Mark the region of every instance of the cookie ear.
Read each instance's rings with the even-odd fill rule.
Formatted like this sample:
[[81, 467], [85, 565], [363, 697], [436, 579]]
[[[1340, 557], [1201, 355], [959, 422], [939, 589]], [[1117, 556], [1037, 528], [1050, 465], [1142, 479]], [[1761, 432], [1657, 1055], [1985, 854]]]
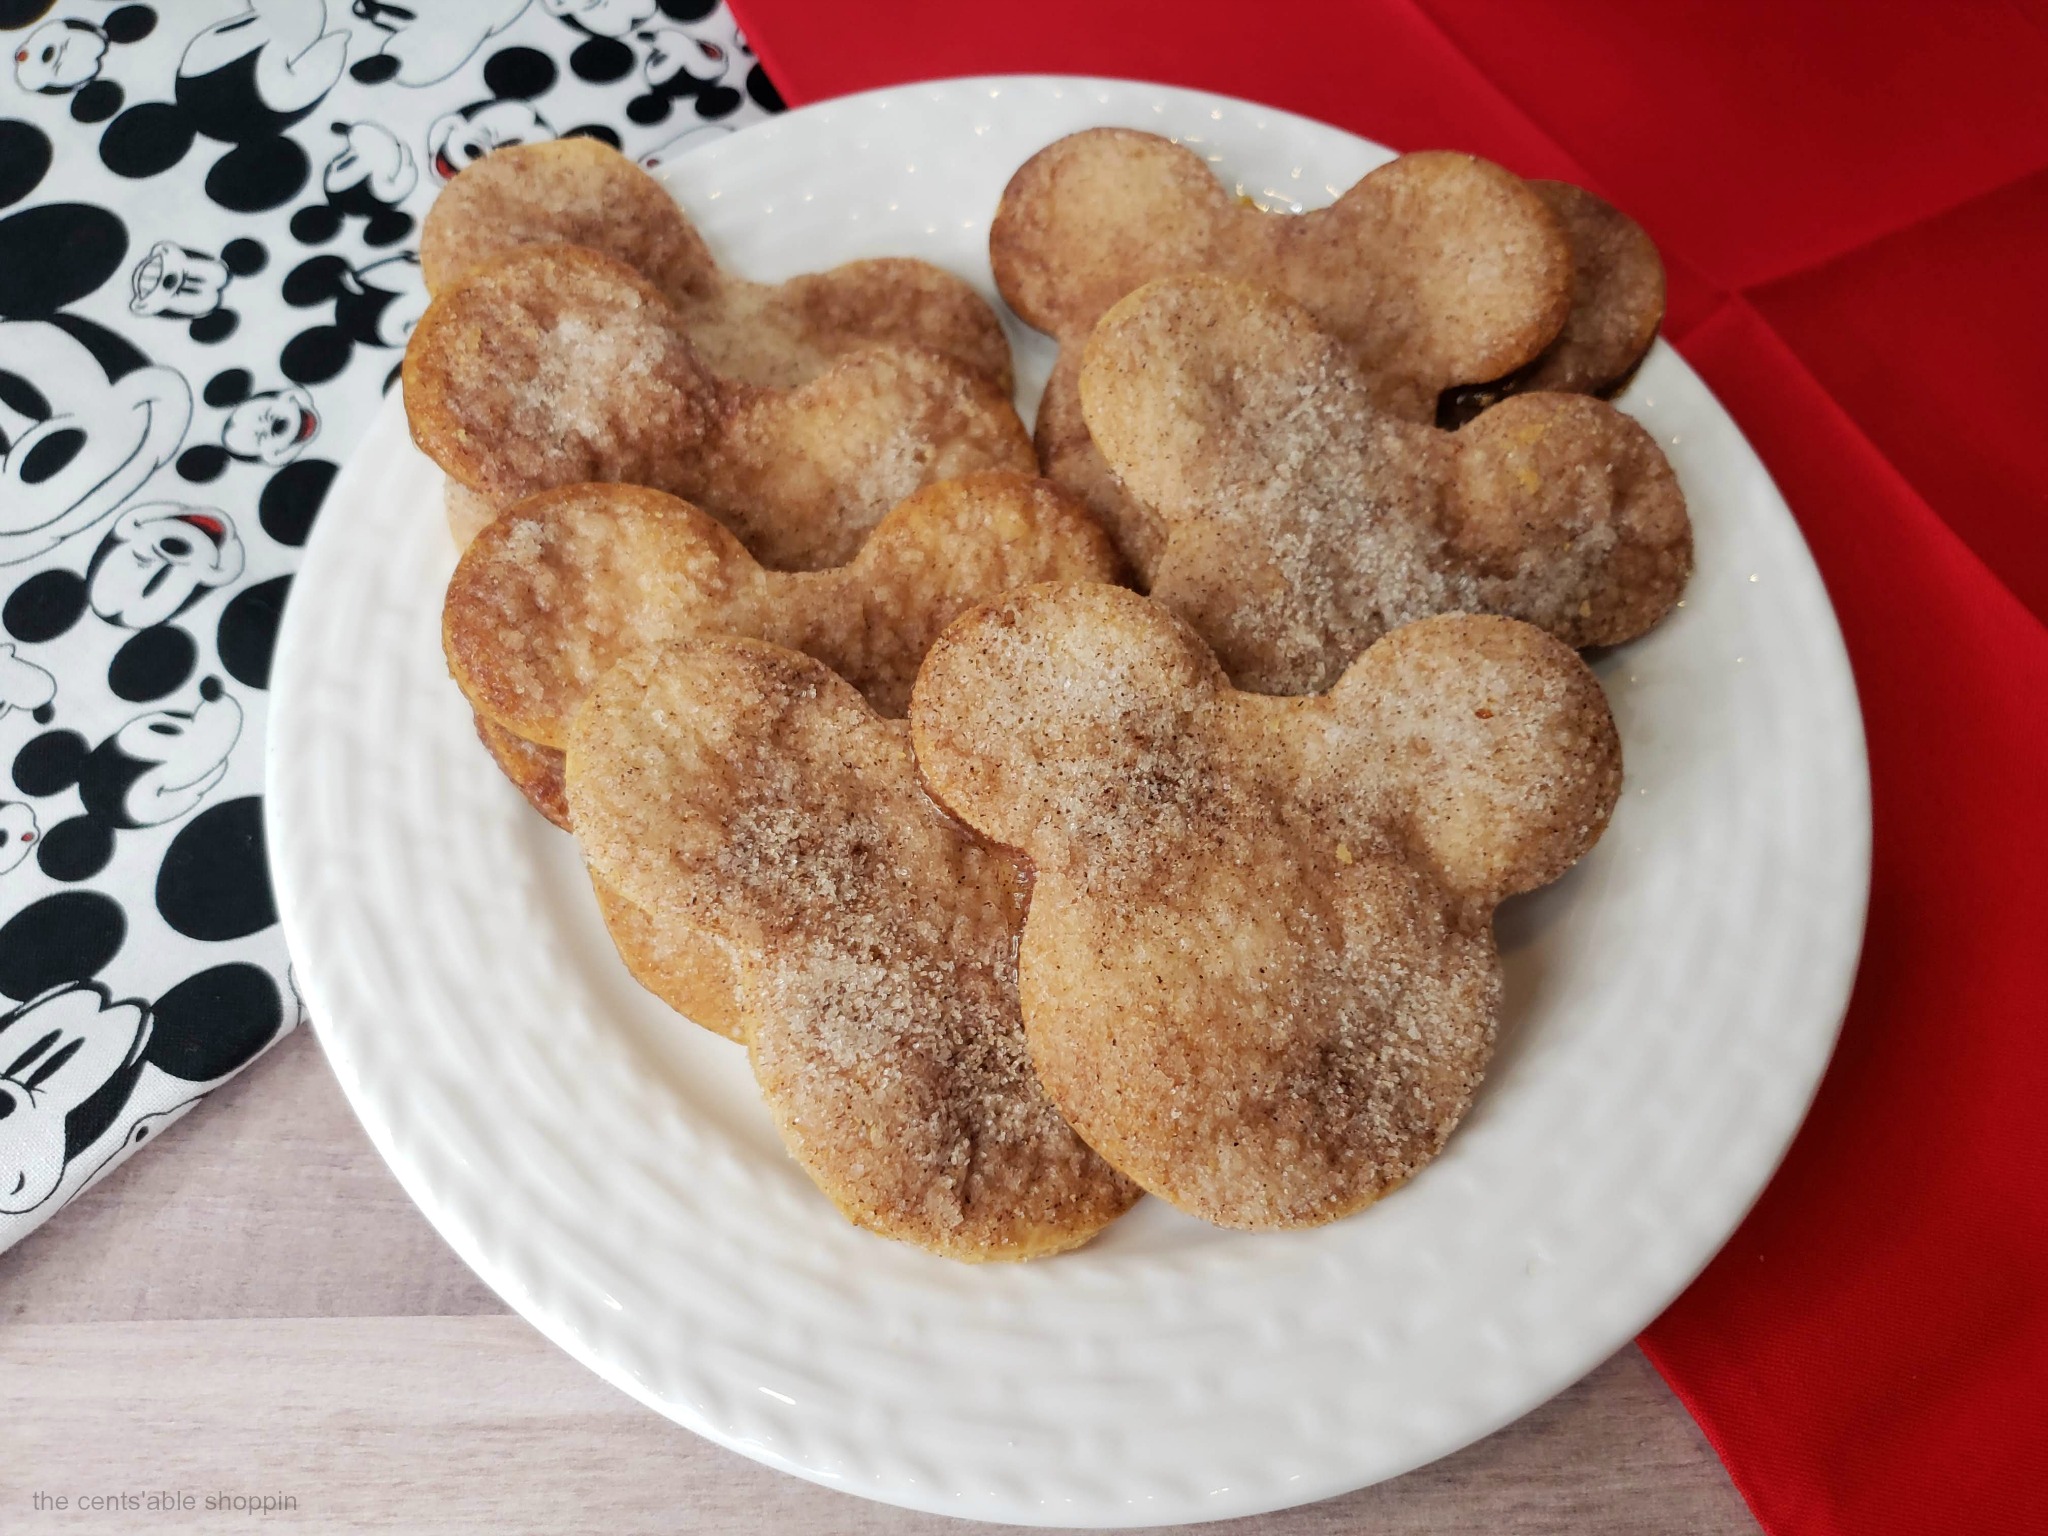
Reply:
[[1377, 759], [1410, 799], [1410, 837], [1449, 889], [1486, 905], [1555, 880], [1596, 842], [1614, 808], [1621, 784], [1620, 741], [1601, 685], [1574, 651], [1537, 628], [1513, 619], [1451, 614], [1405, 625], [1381, 639], [1350, 667], [1328, 699], [1336, 726], [1309, 760], [1337, 780], [1347, 762]]
[[1110, 807], [1127, 803], [1146, 776], [1185, 772], [1199, 737], [1188, 730], [1189, 718], [1229, 685], [1213, 656], [1193, 632], [1158, 606], [1123, 588], [1091, 582], [1023, 587], [965, 614], [939, 637], [919, 672], [909, 708], [913, 746], [926, 787], [941, 804], [992, 839], [1035, 858], [1055, 857], [1060, 844], [1089, 840], [1101, 832]]
[[1163, 137], [1130, 129], [1102, 128], [1075, 133], [1041, 150], [1017, 170], [1005, 190], [990, 231], [990, 257], [999, 290], [1019, 316], [1035, 328], [1060, 336], [1080, 333], [1115, 302], [1154, 276], [1205, 267], [1216, 229], [1230, 213], [1230, 197], [1203, 160], [1192, 151]]
[[1299, 304], [1281, 294], [1205, 275], [1158, 280], [1126, 295], [1105, 314], [1088, 340], [1078, 390], [1089, 431], [1132, 496], [1170, 522], [1198, 516], [1241, 486], [1247, 469], [1282, 482], [1314, 474], [1316, 464], [1291, 462], [1290, 450], [1328, 435], [1333, 419], [1356, 437], [1367, 393], [1343, 347]]
[[1691, 532], [1684, 496], [1670, 465], [1648, 432], [1634, 419], [1603, 401], [1576, 394], [1540, 392], [1515, 396], [1483, 412], [1457, 435], [1444, 517], [1452, 552], [1482, 579], [1486, 608], [1531, 622], [1575, 647], [1620, 644], [1648, 630], [1673, 607], [1683, 590], [1692, 565]]

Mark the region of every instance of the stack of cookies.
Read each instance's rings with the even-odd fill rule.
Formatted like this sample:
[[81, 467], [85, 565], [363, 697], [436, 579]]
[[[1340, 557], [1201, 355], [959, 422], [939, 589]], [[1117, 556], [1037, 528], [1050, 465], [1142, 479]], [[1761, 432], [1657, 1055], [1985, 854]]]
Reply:
[[1631, 640], [1678, 602], [1692, 562], [1685, 502], [1656, 443], [1598, 396], [1624, 383], [1656, 335], [1664, 294], [1657, 254], [1633, 223], [1590, 194], [1445, 152], [1402, 156], [1317, 213], [1272, 216], [1230, 197], [1193, 153], [1147, 133], [1103, 128], [1060, 139], [1017, 170], [990, 232], [1002, 297], [1061, 347], [1033, 438], [1016, 414], [1002, 325], [969, 284], [918, 260], [863, 261], [771, 286], [723, 271], [667, 193], [617, 153], [581, 138], [496, 151], [456, 177], [428, 217], [421, 254], [433, 301], [407, 348], [403, 388], [414, 439], [444, 470], [459, 559], [443, 613], [446, 656], [488, 750], [539, 812], [578, 838], [603, 916], [629, 970], [682, 1014], [743, 1044], [788, 1150], [856, 1224], [959, 1260], [1030, 1258], [1081, 1245], [1148, 1192], [1219, 1225], [1265, 1231], [1334, 1221], [1399, 1186], [1443, 1147], [1482, 1079], [1501, 1007], [1494, 907], [1558, 877], [1598, 840], [1620, 791], [1620, 747], [1605, 697], [1576, 651]]

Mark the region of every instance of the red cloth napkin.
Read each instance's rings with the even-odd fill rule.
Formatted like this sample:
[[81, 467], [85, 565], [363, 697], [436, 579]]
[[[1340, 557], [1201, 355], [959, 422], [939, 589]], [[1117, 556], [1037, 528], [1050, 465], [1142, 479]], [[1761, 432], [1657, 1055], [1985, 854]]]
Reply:
[[1005, 72], [1071, 72], [1159, 80], [1271, 102], [1406, 149], [1452, 146], [1599, 189], [1646, 225], [1673, 272], [1668, 335], [1726, 403], [1778, 478], [1819, 561], [1847, 637], [1866, 714], [1875, 803], [1875, 880], [1864, 959], [1841, 1045], [1799, 1139], [1756, 1209], [1708, 1269], [1641, 1342], [1704, 1428], [1761, 1522], [1777, 1536], [2048, 1530], [2048, 771], [2048, 142], [2048, 0], [1918, 6], [1810, 3], [1755, 7], [1629, 0], [1304, 0], [1255, 12], [1210, 0], [1167, 7], [1061, 0], [1006, 7], [923, 0], [825, 8], [799, 0], [733, 0], [749, 39], [792, 104], [923, 77]]

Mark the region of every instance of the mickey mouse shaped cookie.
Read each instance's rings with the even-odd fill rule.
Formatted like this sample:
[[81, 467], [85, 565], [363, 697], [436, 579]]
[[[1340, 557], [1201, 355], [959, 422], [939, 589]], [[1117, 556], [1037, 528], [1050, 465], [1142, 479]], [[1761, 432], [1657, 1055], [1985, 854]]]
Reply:
[[877, 346], [849, 353], [795, 389], [768, 387], [717, 374], [694, 345], [684, 318], [638, 270], [596, 251], [573, 245], [534, 245], [513, 250], [439, 291], [411, 336], [402, 370], [406, 411], [415, 441], [469, 496], [450, 512], [494, 511], [541, 490], [588, 480], [646, 485], [690, 500], [726, 524], [764, 565], [802, 570], [844, 562], [887, 510], [922, 485], [982, 470], [1036, 471], [1035, 455], [1006, 391], [948, 355], [918, 346]]
[[1503, 168], [1470, 155], [1432, 150], [1400, 156], [1363, 177], [1327, 207], [1296, 215], [1270, 213], [1229, 192], [1195, 151], [1160, 136], [1124, 128], [1096, 128], [1061, 138], [1024, 162], [1006, 188], [990, 231], [990, 255], [999, 291], [1022, 319], [1057, 338], [1062, 348], [1040, 407], [1036, 439], [1046, 474], [1085, 496], [1148, 583], [1155, 555], [1154, 531], [1125, 496], [1091, 444], [1076, 391], [1082, 346], [1098, 319], [1128, 292], [1159, 278], [1197, 272], [1273, 286], [1302, 304], [1347, 348], [1380, 409], [1416, 423], [1436, 420], [1442, 392], [1512, 377], [1516, 388], [1605, 388], [1627, 374], [1653, 339], [1664, 308], [1663, 275], [1655, 250], [1630, 221], [1590, 194], [1554, 183], [1525, 183]]
[[1091, 1146], [1147, 1190], [1213, 1223], [1254, 1230], [1320, 1225], [1363, 1207], [1409, 1178], [1438, 1152], [1471, 1103], [1493, 1044], [1503, 985], [1490, 920], [1499, 901], [1556, 879], [1596, 842], [1614, 806], [1621, 778], [1619, 741], [1600, 684], [1572, 650], [1533, 627], [1504, 618], [1450, 614], [1409, 625], [1378, 641], [1322, 696], [1277, 698], [1236, 691], [1196, 634], [1148, 598], [1102, 584], [1026, 587], [966, 614], [938, 640], [917, 680], [909, 718], [919, 771], [933, 797], [977, 832], [1026, 859], [1035, 875], [1018, 959], [1022, 1014], [1032, 1060], [1051, 1099]]
[[1507, 398], [1455, 433], [1388, 415], [1347, 348], [1288, 297], [1248, 286], [1200, 276], [1160, 280], [1125, 297], [1105, 315], [1089, 342], [1079, 385], [1089, 430], [1107, 461], [1159, 531], [1151, 594], [1201, 632], [1239, 686], [1283, 694], [1328, 688], [1355, 656], [1392, 627], [1437, 613], [1480, 610], [1525, 619], [1576, 647], [1622, 643], [1650, 629], [1679, 601], [1692, 565], [1691, 527], [1679, 483], [1650, 433], [1614, 407], [1580, 394], [1536, 393]]
[[758, 640], [715, 637], [634, 653], [608, 672], [577, 713], [567, 756], [568, 803], [593, 879], [633, 904], [655, 930], [674, 924], [715, 934], [733, 953], [753, 1070], [788, 1149], [816, 1184], [858, 1225], [959, 1260], [1023, 1259], [1080, 1245], [1126, 1209], [1139, 1193], [1073, 1133], [1034, 1075], [1018, 1012], [1014, 950], [1022, 894], [1014, 864], [942, 816], [920, 790], [904, 723], [882, 719], [824, 663]]
[[624, 262], [646, 276], [675, 306], [700, 354], [715, 372], [755, 384], [788, 387], [803, 383], [848, 351], [879, 344], [924, 346], [948, 354], [1008, 392], [1012, 384], [1009, 347], [992, 307], [964, 280], [928, 262], [903, 257], [859, 260], [776, 284], [755, 283], [721, 268], [681, 207], [654, 177], [618, 151], [594, 140], [577, 137], [502, 149], [466, 167], [436, 200], [423, 227], [420, 254], [429, 290], [437, 293], [468, 270], [526, 245], [564, 243], [595, 249]]
[[[561, 764], [575, 710], [600, 676], [630, 651], [692, 635], [731, 633], [766, 639], [823, 660], [887, 716], [903, 715], [916, 669], [937, 633], [972, 604], [1031, 581], [1111, 579], [1119, 569], [1106, 536], [1079, 503], [1046, 481], [992, 473], [940, 482], [903, 501], [871, 532], [854, 562], [827, 571], [766, 572], [719, 523], [684, 501], [632, 485], [578, 485], [528, 498], [481, 532], [466, 550], [449, 582], [442, 633], [451, 673], [476, 712], [479, 734], [492, 756], [534, 807], [561, 827], [571, 828]], [[633, 976], [688, 1018], [738, 1040], [747, 1033], [727, 954], [707, 935], [651, 925], [629, 900], [599, 883], [599, 902], [612, 937]]]

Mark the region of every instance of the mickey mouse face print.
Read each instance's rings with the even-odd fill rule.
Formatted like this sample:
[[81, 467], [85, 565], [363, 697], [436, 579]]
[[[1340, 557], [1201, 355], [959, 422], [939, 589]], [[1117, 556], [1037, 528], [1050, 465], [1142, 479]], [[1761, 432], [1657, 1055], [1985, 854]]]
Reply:
[[0, 496], [0, 565], [30, 559], [107, 516], [177, 451], [193, 412], [189, 387], [175, 370], [154, 365], [128, 366], [129, 356], [109, 354], [111, 369], [68, 330], [44, 321], [0, 322]]

